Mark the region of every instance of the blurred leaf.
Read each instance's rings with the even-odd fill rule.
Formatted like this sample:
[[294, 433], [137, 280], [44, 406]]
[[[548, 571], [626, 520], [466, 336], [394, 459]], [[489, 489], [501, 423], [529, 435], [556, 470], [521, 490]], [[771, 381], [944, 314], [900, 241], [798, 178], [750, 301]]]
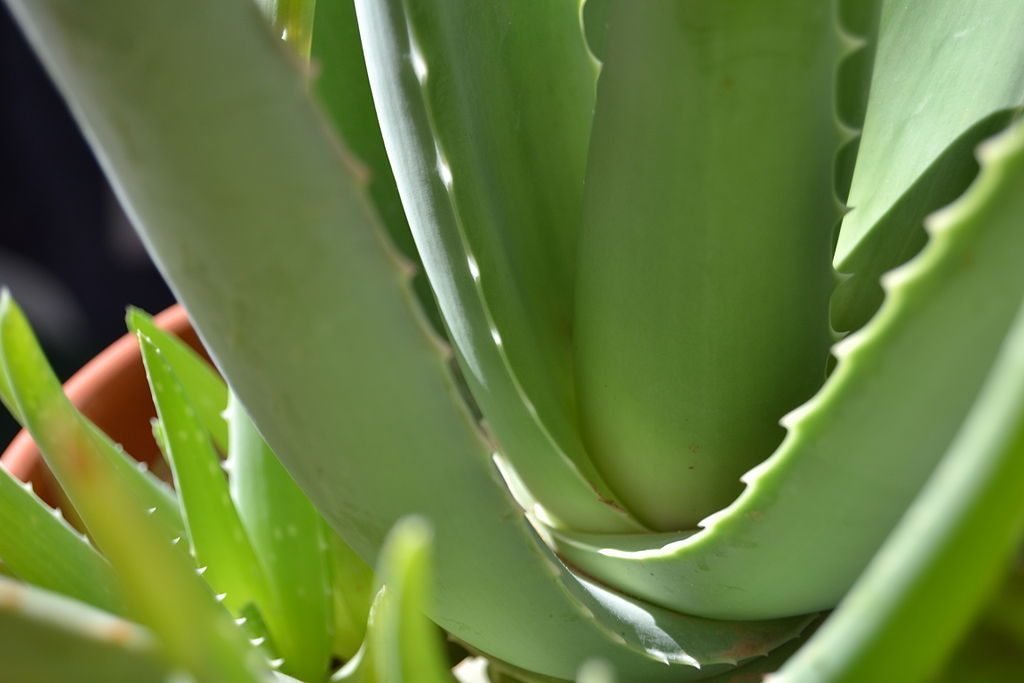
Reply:
[[51, 683], [71, 681], [114, 683], [166, 683], [170, 673], [154, 648], [150, 635], [134, 624], [61, 596], [0, 577], [0, 669], [4, 681], [11, 683]]
[[132, 616], [152, 630], [162, 652], [172, 664], [184, 668], [203, 683], [249, 683], [265, 680], [266, 667], [201, 579], [184, 549], [170, 541], [179, 531], [166, 516], [150, 513], [151, 491], [138, 486], [138, 480], [124, 477], [94, 428], [81, 417], [61, 391], [61, 385], [49, 367], [21, 311], [6, 294], [0, 300], [0, 360], [27, 428], [54, 469], [67, 474], [65, 487], [119, 579], [119, 587]]
[[[76, 511], [82, 514], [82, 486], [78, 479], [79, 468], [86, 465], [79, 460], [88, 459], [90, 467], [101, 467], [120, 480], [120, 485], [132, 490], [133, 494], [142, 504], [142, 510], [155, 510], [152, 514], [171, 530], [180, 533], [184, 528], [177, 501], [169, 488], [128, 456], [92, 423], [78, 412], [68, 399], [64, 398], [60, 384], [49, 368], [23, 315], [5, 290], [0, 296], [0, 315], [5, 323], [22, 335], [34, 358], [15, 358], [11, 350], [0, 347], [0, 386], [10, 392], [5, 400], [11, 402], [16, 410], [12, 412], [32, 434], [47, 465]], [[23, 387], [22, 391], [32, 391], [32, 400], [41, 400], [41, 394], [46, 393], [59, 400], [62, 410], [73, 416], [76, 427], [80, 426], [88, 432], [93, 445], [87, 452], [80, 454], [63, 453], [54, 447], [49, 434], [39, 435], [30, 428], [30, 420], [22, 400], [18, 398], [13, 376], [17, 372], [39, 372], [37, 384]], [[34, 362], [38, 367], [33, 369], [17, 367], [18, 362]], [[85, 524], [92, 536], [91, 523], [86, 519]]]
[[279, 36], [281, 40], [291, 45], [301, 59], [308, 59], [312, 39], [316, 0], [256, 0], [256, 4], [262, 9], [275, 35]]
[[8, 570], [21, 579], [38, 587], [70, 597], [108, 612], [123, 613], [123, 605], [116, 594], [115, 577], [109, 565], [84, 537], [64, 521], [58, 510], [50, 508], [33, 493], [30, 486], [17, 481], [6, 469], [0, 468], [0, 559]]
[[366, 639], [358, 656], [331, 680], [352, 683], [456, 683], [446, 663], [440, 631], [424, 614], [428, 586], [430, 539], [430, 529], [422, 519], [407, 518], [396, 524], [385, 544], [377, 571], [379, 586], [370, 613]]

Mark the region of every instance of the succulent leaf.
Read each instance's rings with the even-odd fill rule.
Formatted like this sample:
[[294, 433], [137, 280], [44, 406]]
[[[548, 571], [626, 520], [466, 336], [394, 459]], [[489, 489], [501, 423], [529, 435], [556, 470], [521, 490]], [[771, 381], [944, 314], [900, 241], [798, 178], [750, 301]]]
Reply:
[[841, 332], [855, 331], [867, 323], [880, 307], [884, 299], [882, 276], [910, 259], [920, 251], [928, 240], [924, 222], [926, 216], [950, 203], [962, 194], [975, 178], [979, 168], [974, 158], [974, 149], [983, 141], [1003, 129], [1012, 118], [1012, 111], [1003, 110], [985, 118], [951, 143], [883, 217], [843, 266], [848, 271], [834, 292], [831, 304], [831, 320], [834, 329]]
[[641, 527], [611, 501], [611, 496], [584, 452], [576, 428], [569, 345], [576, 237], [595, 70], [583, 40], [577, 2], [557, 0], [539, 6], [526, 3], [454, 3], [435, 0], [413, 3], [391, 0], [356, 3], [370, 80], [384, 138], [410, 225], [467, 381], [503, 453], [553, 523], [594, 530], [638, 531]]
[[829, 261], [832, 229], [838, 218], [832, 183], [833, 158], [840, 142], [835, 113], [835, 74], [841, 53], [834, 1], [806, 0], [688, 3], [671, 0], [613, 3], [594, 117], [580, 247], [573, 342], [585, 443], [598, 469], [627, 508], [652, 530], [682, 530], [729, 503], [740, 492], [739, 475], [769, 455], [783, 438], [777, 419], [808, 398], [822, 382], [829, 347], [828, 300], [834, 282]]
[[153, 341], [140, 332], [138, 337], [154, 403], [158, 414], [186, 526], [187, 538], [197, 566], [203, 568], [203, 577], [216, 594], [224, 594], [224, 605], [236, 615], [250, 601], [264, 608], [269, 602], [269, 587], [252, 544], [229, 495], [228, 483], [211, 440], [170, 364]]
[[317, 4], [312, 56], [315, 75], [312, 83], [314, 91], [334, 127], [364, 168], [367, 193], [372, 200], [377, 214], [388, 231], [390, 239], [403, 255], [411, 259], [418, 257], [384, 145], [371, 92], [361, 45], [353, 0], [319, 0]]
[[436, 333], [445, 337], [444, 326], [432, 291], [421, 266], [384, 145], [372, 97], [358, 30], [354, 0], [318, 0], [312, 49], [313, 89], [330, 121], [357, 160], [363, 182], [367, 184], [366, 192], [395, 247], [415, 270], [412, 283], [418, 301]]
[[[799, 647], [818, 609], [831, 608], [867, 566], [852, 596], [788, 672], [799, 680], [825, 651], [837, 681], [922, 676], [959, 632], [1024, 523], [1013, 485], [1020, 479], [1024, 399], [1024, 269], [1024, 126], [986, 149], [978, 181], [956, 205], [932, 220], [933, 239], [921, 252], [923, 215], [961, 194], [980, 167], [969, 158], [977, 141], [1008, 125], [1021, 103], [1024, 65], [1012, 33], [1024, 14], [1012, 1], [782, 0], [778, 2], [322, 0], [320, 15], [333, 23], [318, 47], [326, 78], [314, 85], [334, 119], [333, 132], [315, 108], [307, 72], [278, 36], [309, 53], [310, 0], [260, 0], [275, 27], [269, 32], [250, 0], [151, 0], [145, 3], [6, 0], [67, 98], [150, 249], [238, 395], [228, 439], [226, 388], [212, 368], [156, 329], [143, 347], [161, 417], [153, 433], [174, 464], [191, 536], [217, 591], [229, 572], [229, 606], [252, 622], [235, 624], [171, 538], [184, 528], [176, 499], [153, 478], [143, 474], [65, 400], [20, 312], [6, 296], [0, 302], [0, 399], [32, 430], [105, 554], [129, 614], [148, 627], [168, 664], [204, 682], [323, 679], [331, 653], [353, 659], [335, 678], [364, 683], [452, 679], [426, 612], [457, 641], [493, 660], [500, 680], [564, 680], [596, 657], [622, 681], [759, 680]], [[31, 543], [48, 537], [71, 548], [72, 564], [106, 562], [56, 523], [42, 521], [39, 540], [20, 528], [21, 572], [95, 602], [88, 567], [83, 589], [60, 566], [47, 573]], [[410, 228], [455, 349], [439, 341], [414, 298]], [[37, 517], [47, 511], [0, 473], [0, 510]], [[938, 616], [946, 608], [937, 641], [906, 657], [911, 621]], [[839, 362], [816, 397], [774, 422], [822, 383], [827, 355], [832, 327], [853, 333], [833, 351]], [[981, 546], [964, 589], [951, 571], [956, 548]], [[233, 458], [236, 513], [212, 441]], [[364, 631], [371, 562], [385, 577]], [[427, 523], [435, 530], [436, 566], [427, 571]], [[24, 618], [0, 599], [0, 627]], [[133, 312], [131, 326], [145, 334], [152, 322]], [[999, 542], [972, 532], [989, 522]], [[866, 109], [863, 144], [854, 131]], [[855, 208], [842, 220], [839, 199]]]
[[847, 203], [853, 208], [843, 221], [834, 260], [839, 271], [850, 272], [848, 263], [886, 214], [951, 145], [975, 124], [1000, 111], [1024, 105], [1024, 53], [1019, 48], [1019, 27], [1024, 24], [1024, 5], [1014, 0], [994, 0], [966, 3], [955, 0], [938, 0], [925, 5], [915, 0], [889, 0], [883, 4], [879, 27], [879, 42], [858, 158]]
[[1024, 232], [1020, 229], [1024, 208], [1024, 153], [1005, 142], [1009, 150], [986, 164], [987, 154], [979, 155], [983, 170], [977, 182], [958, 203], [931, 218], [932, 241], [918, 257], [886, 278], [888, 297], [879, 314], [865, 328], [836, 347], [839, 364], [819, 394], [783, 420], [790, 434], [773, 456], [743, 477], [747, 487], [734, 504], [702, 522], [700, 529], [690, 534], [595, 536], [558, 530], [551, 533], [567, 560], [589, 575], [634, 595], [674, 609], [716, 618], [762, 618], [824, 609], [837, 602], [867, 564], [945, 452], [978, 393], [1024, 295], [1024, 273], [1018, 258], [1024, 251]]
[[[1018, 551], [1024, 531], [1024, 498], [1019, 494], [1024, 477], [1024, 310], [1022, 306], [977, 399], [938, 468], [844, 601], [802, 651], [786, 664], [774, 683], [811, 683], [824, 679], [836, 683], [888, 679], [913, 681], [931, 679]], [[1013, 133], [986, 145], [986, 184], [990, 189], [997, 173], [1004, 188], [1020, 188], [1024, 182], [1024, 126], [1017, 126]], [[1018, 229], [1024, 222], [1024, 200], [1002, 204]], [[928, 638], [921, 640], [915, 627], [928, 623]]]
[[[174, 290], [185, 303], [203, 339], [269, 443], [323, 514], [365, 560], [372, 561], [390, 525], [408, 513], [426, 515], [437, 528], [435, 601], [428, 611], [446, 630], [471, 636], [481, 650], [540, 671], [571, 677], [581, 661], [600, 651], [617, 667], [656, 680], [676, 677], [675, 673], [632, 648], [610, 641], [565, 594], [549, 552], [537, 543], [488, 456], [490, 452], [461, 403], [442, 354], [417, 314], [403, 277], [356, 180], [308, 98], [306, 88], [289, 55], [269, 34], [249, 0], [210, 3], [161, 0], [128, 6], [112, 0], [87, 8], [54, 0], [10, 3], [96, 146], [104, 148], [104, 164]], [[142, 53], [164, 55], [144, 73], [131, 66]], [[90, 59], [77, 59], [59, 46], [88, 44]], [[172, 83], [189, 83], [190, 98], [179, 98]], [[191, 48], [186, 59], [174, 49], [186, 35]], [[239, 101], [248, 103], [245, 118], [233, 115]], [[238, 72], [259, 71], [260, 79], [238, 79]], [[238, 239], [238, 225], [245, 225], [246, 239]]]

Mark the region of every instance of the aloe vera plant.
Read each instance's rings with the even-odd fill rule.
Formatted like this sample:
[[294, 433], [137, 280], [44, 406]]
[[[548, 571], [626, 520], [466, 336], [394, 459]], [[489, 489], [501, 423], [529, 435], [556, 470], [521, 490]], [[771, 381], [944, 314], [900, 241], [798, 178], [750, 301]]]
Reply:
[[[0, 320], [4, 401], [41, 443], [103, 556], [10, 488], [10, 515], [36, 519], [72, 569], [43, 562], [48, 547], [12, 534], [4, 564], [38, 589], [4, 617], [98, 654], [89, 624], [125, 617], [119, 667], [176, 667], [201, 680], [265, 680], [282, 649], [286, 673], [318, 681], [333, 656], [348, 660], [334, 679], [371, 682], [449, 680], [448, 663], [418, 606], [464, 648], [489, 658], [493, 680], [741, 681], [841, 681], [934, 679], [1017, 554], [1024, 521], [1024, 125], [1017, 120], [1024, 97], [1023, 5], [1017, 0], [643, 0], [498, 0], [332, 0], [260, 3], [272, 30], [252, 2], [7, 0], [80, 122], [154, 259], [193, 319], [233, 396], [225, 425], [228, 388], [135, 316], [160, 417], [157, 436], [174, 467], [175, 495], [139, 475], [62, 401], [12, 301]], [[187, 612], [146, 587], [123, 538], [145, 538]], [[359, 598], [374, 594], [369, 631], [337, 640]], [[382, 590], [348, 577], [358, 558], [381, 567]], [[188, 537], [208, 589], [169, 540]], [[123, 526], [113, 522], [118, 507], [155, 511]], [[216, 451], [245, 466], [224, 482]], [[280, 525], [305, 530], [282, 552]]]

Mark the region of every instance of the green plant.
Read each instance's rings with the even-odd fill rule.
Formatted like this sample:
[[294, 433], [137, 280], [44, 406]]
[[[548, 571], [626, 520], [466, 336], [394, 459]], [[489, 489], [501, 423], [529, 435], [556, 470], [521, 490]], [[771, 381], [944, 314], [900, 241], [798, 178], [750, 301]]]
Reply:
[[[392, 524], [410, 514], [423, 515], [434, 529], [430, 616], [454, 638], [519, 678], [572, 678], [586, 660], [599, 659], [623, 681], [749, 680], [772, 670], [777, 681], [923, 680], [934, 677], [1015, 554], [1024, 522], [1024, 268], [1024, 126], [1015, 120], [1022, 102], [1024, 6], [1018, 0], [538, 1], [372, 0], [264, 3], [283, 37], [314, 56], [310, 69], [299, 69], [247, 0], [118, 3], [111, 0], [6, 0], [77, 115], [157, 264], [189, 311], [224, 376], [302, 491], [359, 556], [374, 561]], [[205, 680], [254, 680], [244, 645], [194, 580], [180, 589], [195, 602], [190, 629], [134, 575], [114, 532], [96, 532], [134, 611], [172, 660]], [[9, 301], [2, 319], [5, 403], [43, 439], [67, 436], [44, 408], [62, 404]], [[441, 678], [439, 656], [404, 606], [387, 615], [360, 675], [385, 681]], [[422, 549], [414, 541], [384, 572], [415, 608]], [[100, 519], [121, 486], [97, 483]], [[79, 439], [96, 438], [68, 413]], [[840, 605], [813, 635], [818, 614]], [[190, 493], [178, 484], [187, 519]]]

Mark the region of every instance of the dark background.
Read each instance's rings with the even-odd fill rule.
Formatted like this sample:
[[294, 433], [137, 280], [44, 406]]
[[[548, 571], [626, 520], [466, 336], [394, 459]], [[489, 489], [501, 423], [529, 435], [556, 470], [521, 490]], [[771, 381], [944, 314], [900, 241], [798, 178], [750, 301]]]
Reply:
[[[172, 297], [140, 245], [67, 109], [6, 10], [0, 4], [0, 284], [9, 288], [32, 322], [59, 374], [64, 378], [124, 332], [124, 308], [131, 303], [154, 314], [172, 303]], [[0, 451], [12, 437], [16, 426], [0, 406]]]

